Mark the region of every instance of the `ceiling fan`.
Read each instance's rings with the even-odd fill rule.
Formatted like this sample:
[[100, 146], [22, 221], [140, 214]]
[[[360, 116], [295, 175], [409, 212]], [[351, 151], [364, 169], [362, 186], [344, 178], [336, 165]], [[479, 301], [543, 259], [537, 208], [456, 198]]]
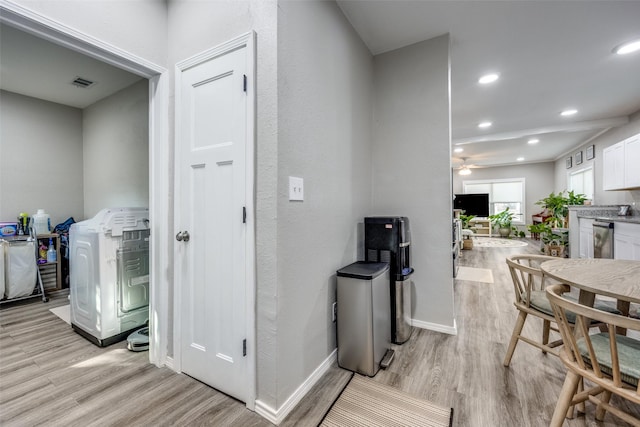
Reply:
[[471, 164], [466, 164], [467, 158], [461, 158], [462, 162], [462, 164], [457, 168], [458, 170], [458, 174], [461, 175], [468, 175], [472, 173], [470, 169], [476, 166]]

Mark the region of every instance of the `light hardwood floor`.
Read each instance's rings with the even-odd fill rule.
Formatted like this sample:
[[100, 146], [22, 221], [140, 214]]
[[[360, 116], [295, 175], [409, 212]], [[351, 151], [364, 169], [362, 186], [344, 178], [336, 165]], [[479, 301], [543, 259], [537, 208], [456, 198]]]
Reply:
[[[36, 299], [26, 304], [3, 306], [0, 310], [0, 426], [201, 426], [267, 426], [272, 425], [236, 401], [188, 377], [148, 364], [146, 352], [136, 353], [127, 351], [124, 343], [115, 344], [105, 349], [98, 348], [78, 335], [65, 323], [49, 312], [50, 308], [67, 304], [66, 294], [61, 293], [45, 304]], [[519, 343], [509, 368], [503, 368], [502, 362], [517, 313], [512, 304], [512, 287], [504, 259], [509, 254], [538, 251], [538, 242], [531, 242], [527, 248], [475, 248], [462, 254], [461, 265], [492, 269], [495, 283], [455, 280], [455, 301], [458, 334], [454, 336], [416, 329], [410, 341], [396, 348], [396, 358], [388, 370], [377, 373], [375, 380], [454, 409], [453, 426], [547, 426], [566, 372], [560, 361], [524, 343]], [[351, 373], [334, 365], [284, 421], [283, 426], [316, 426], [350, 378]], [[587, 415], [565, 422], [569, 427], [625, 425], [608, 414], [604, 423], [594, 422], [592, 405], [587, 405]], [[541, 324], [528, 320], [524, 332], [538, 336], [541, 332]], [[640, 406], [623, 403], [624, 407], [640, 415]]]

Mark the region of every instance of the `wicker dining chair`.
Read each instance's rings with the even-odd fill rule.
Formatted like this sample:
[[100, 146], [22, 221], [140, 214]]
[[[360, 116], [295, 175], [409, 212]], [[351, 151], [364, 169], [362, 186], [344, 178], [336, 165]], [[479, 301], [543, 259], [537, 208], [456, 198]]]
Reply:
[[[557, 257], [535, 254], [517, 254], [506, 258], [506, 262], [509, 268], [513, 283], [515, 296], [514, 305], [519, 311], [503, 363], [505, 367], [509, 366], [519, 339], [542, 350], [544, 354], [549, 353], [555, 356], [560, 356], [556, 347], [562, 345], [562, 338], [549, 343], [550, 331], [558, 331], [551, 306], [544, 290], [550, 279], [544, 276], [539, 265], [546, 261], [558, 260]], [[539, 341], [523, 335], [522, 331], [526, 320], [529, 315], [542, 319], [543, 323], [542, 336]], [[595, 304], [596, 308], [610, 312], [620, 314], [614, 305], [605, 301], [597, 300]], [[599, 326], [594, 323], [590, 326]]]
[[[552, 310], [545, 293], [545, 278], [540, 269], [540, 264], [546, 261], [559, 259], [550, 256], [531, 254], [518, 254], [506, 258], [514, 288], [515, 296], [514, 305], [518, 310], [518, 315], [503, 363], [505, 367], [509, 366], [517, 344], [521, 340], [540, 349], [545, 353], [549, 353], [558, 356], [558, 352], [555, 348], [563, 343], [559, 340], [549, 343], [550, 330], [556, 330], [555, 321]], [[521, 335], [526, 320], [529, 315], [542, 319], [543, 323], [542, 337], [540, 341]]]
[[[635, 426], [640, 426], [640, 419], [610, 404], [611, 395], [615, 394], [624, 399], [640, 404], [639, 380], [640, 376], [640, 340], [627, 336], [617, 334], [616, 328], [624, 328], [629, 331], [640, 331], [640, 320], [606, 312], [582, 304], [564, 295], [570, 290], [568, 285], [557, 284], [547, 287], [546, 292], [564, 343], [560, 355], [561, 360], [568, 370], [553, 416], [550, 426], [554, 427], [563, 425], [565, 417], [573, 413], [569, 408], [581, 402], [589, 401], [597, 405], [595, 419], [601, 422], [607, 412]], [[594, 321], [600, 323], [602, 332], [589, 336], [589, 327]], [[578, 390], [578, 384], [587, 379], [594, 387]], [[569, 321], [570, 316], [575, 322]]]

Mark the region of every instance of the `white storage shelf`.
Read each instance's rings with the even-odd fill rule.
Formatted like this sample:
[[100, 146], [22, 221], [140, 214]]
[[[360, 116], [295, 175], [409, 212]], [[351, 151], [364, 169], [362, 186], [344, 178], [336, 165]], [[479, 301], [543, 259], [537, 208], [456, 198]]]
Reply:
[[487, 218], [474, 218], [469, 221], [469, 228], [473, 230], [477, 236], [485, 236], [492, 237], [492, 230], [490, 220]]

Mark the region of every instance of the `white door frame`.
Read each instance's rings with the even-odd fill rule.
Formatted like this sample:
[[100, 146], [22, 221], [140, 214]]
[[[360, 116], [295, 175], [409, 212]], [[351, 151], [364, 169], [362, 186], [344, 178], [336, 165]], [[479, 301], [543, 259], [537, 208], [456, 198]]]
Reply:
[[150, 249], [150, 308], [149, 317], [151, 329], [149, 355], [150, 362], [158, 366], [170, 364], [171, 360], [167, 358], [168, 336], [169, 327], [168, 308], [169, 283], [166, 271], [170, 266], [173, 244], [170, 221], [170, 173], [172, 165], [169, 147], [168, 132], [168, 70], [144, 59], [118, 48], [15, 3], [4, 0], [0, 0], [0, 22], [31, 34], [145, 78], [149, 79], [149, 204], [151, 232]]
[[[247, 81], [247, 128], [245, 169], [246, 167], [246, 208], [247, 212], [246, 245], [246, 280], [247, 370], [247, 380], [248, 386], [246, 407], [251, 410], [255, 410], [257, 349], [256, 342], [256, 314], [255, 233], [255, 140], [255, 101], [256, 97], [255, 84], [255, 32], [251, 31], [180, 62], [175, 65], [175, 106], [181, 106], [181, 82], [182, 72], [192, 67], [234, 50], [246, 47]], [[182, 359], [180, 339], [182, 321], [181, 304], [182, 287], [181, 278], [182, 272], [178, 262], [174, 271], [174, 292], [173, 355], [174, 369], [180, 372]], [[174, 149], [175, 165], [175, 193], [174, 234], [181, 229], [180, 207], [181, 203], [181, 174], [178, 168], [181, 160], [180, 139], [182, 134], [181, 108], [177, 107], [175, 111], [175, 144]], [[178, 256], [177, 247], [173, 247], [174, 258]]]

